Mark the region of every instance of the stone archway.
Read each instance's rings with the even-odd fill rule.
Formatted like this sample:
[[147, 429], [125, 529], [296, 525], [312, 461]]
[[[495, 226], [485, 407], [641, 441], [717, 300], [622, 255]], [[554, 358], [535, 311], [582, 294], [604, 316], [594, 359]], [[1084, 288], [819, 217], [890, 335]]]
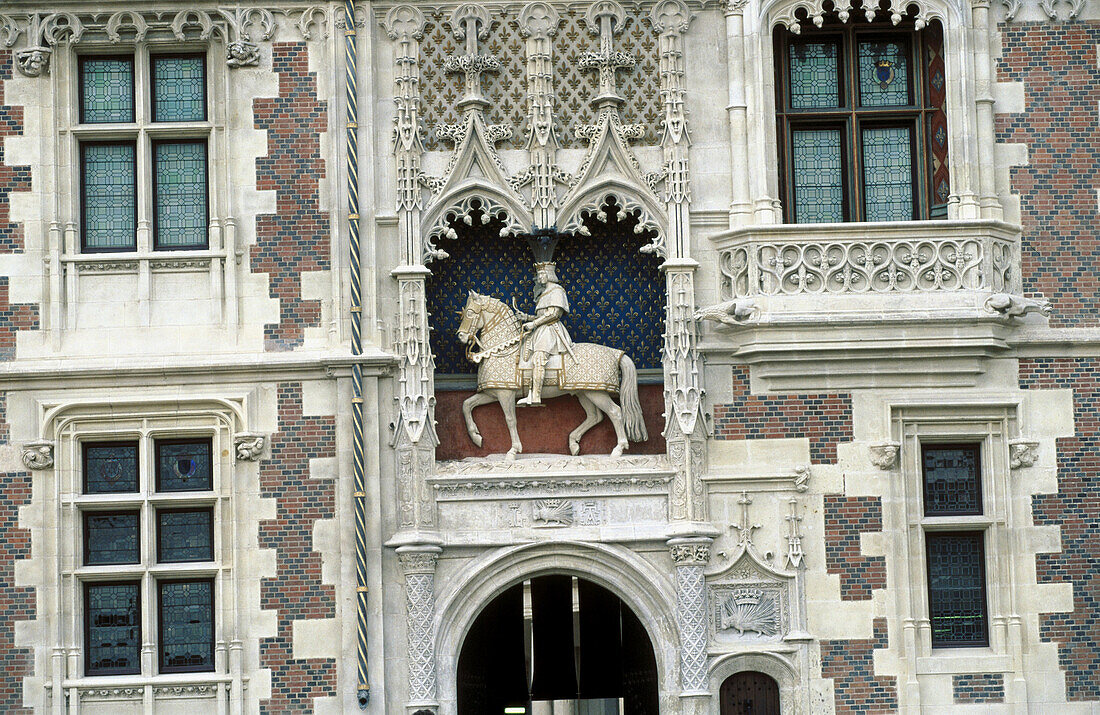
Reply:
[[523, 712], [535, 715], [578, 712], [608, 714], [657, 715], [659, 711], [656, 661], [652, 644], [639, 619], [622, 600], [601, 586], [576, 576], [553, 574], [524, 580], [502, 592], [481, 610], [464, 640], [456, 671], [458, 715], [481, 715], [485, 713]]

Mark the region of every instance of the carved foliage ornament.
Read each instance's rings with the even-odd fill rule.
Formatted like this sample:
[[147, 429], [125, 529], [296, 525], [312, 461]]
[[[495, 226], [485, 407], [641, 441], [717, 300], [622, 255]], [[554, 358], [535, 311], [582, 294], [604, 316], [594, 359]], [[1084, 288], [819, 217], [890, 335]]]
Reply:
[[24, 444], [21, 457], [24, 464], [28, 469], [35, 470], [41, 470], [51, 468], [54, 464], [53, 443], [49, 441], [35, 441]]
[[804, 10], [806, 19], [811, 20], [815, 27], [822, 28], [827, 14], [843, 23], [848, 23], [856, 12], [861, 12], [868, 22], [875, 21], [880, 12], [885, 12], [893, 25], [897, 25], [910, 14], [910, 8], [915, 7], [917, 11], [914, 18], [914, 29], [921, 30], [934, 18], [943, 20], [941, 14], [926, 0], [888, 0], [888, 7], [884, 10], [879, 10], [879, 3], [868, 0], [864, 0], [860, 8], [854, 7], [852, 0], [835, 0], [833, 10], [828, 14], [824, 7], [825, 0], [799, 0], [784, 6], [780, 13], [772, 17], [772, 24], [781, 24], [794, 34], [800, 34], [802, 27], [799, 12]]

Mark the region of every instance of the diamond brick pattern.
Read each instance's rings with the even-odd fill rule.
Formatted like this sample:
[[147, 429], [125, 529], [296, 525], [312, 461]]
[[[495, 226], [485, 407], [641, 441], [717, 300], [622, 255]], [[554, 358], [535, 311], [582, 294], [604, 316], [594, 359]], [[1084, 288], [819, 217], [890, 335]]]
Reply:
[[888, 645], [886, 618], [876, 618], [873, 622], [873, 635], [872, 639], [821, 641], [821, 658], [822, 678], [833, 678], [834, 688], [835, 710], [836, 715], [896, 712], [898, 708], [896, 676], [875, 676], [874, 669], [873, 651], [886, 649]]
[[953, 698], [956, 703], [964, 704], [1003, 703], [1005, 698], [1004, 683], [1004, 675], [1000, 673], [982, 673], [977, 674], [953, 675], [952, 680]]
[[811, 461], [816, 464], [836, 462], [836, 443], [852, 440], [852, 403], [850, 393], [799, 394], [758, 396], [749, 394], [749, 376], [747, 367], [737, 365], [733, 370], [733, 402], [714, 406], [714, 439], [726, 440], [809, 437]]
[[326, 166], [320, 152], [320, 133], [327, 129], [327, 105], [318, 99], [315, 74], [308, 72], [308, 53], [305, 43], [274, 43], [272, 50], [274, 72], [279, 73], [279, 96], [274, 98], [256, 98], [253, 104], [255, 128], [268, 130], [268, 155], [257, 159], [257, 189], [276, 191], [276, 213], [257, 217], [257, 244], [251, 248], [252, 272], [269, 274], [269, 295], [280, 300], [280, 321], [264, 326], [265, 349], [269, 351], [289, 351], [303, 344], [305, 328], [319, 326], [321, 317], [320, 300], [306, 300], [301, 297], [301, 273], [309, 271], [327, 270], [330, 266], [330, 232], [328, 215], [319, 206], [319, 183], [326, 177]]
[[1004, 42], [996, 80], [1024, 82], [1026, 109], [1025, 113], [996, 116], [997, 142], [1027, 144], [1027, 165], [1011, 168], [1012, 191], [1021, 195], [1021, 212], [1024, 231], [1022, 242], [1022, 273], [1025, 291], [1042, 293], [1053, 302], [1052, 326], [1096, 326], [1100, 307], [1100, 274], [1094, 269], [1100, 259], [1100, 243], [1095, 228], [1099, 222], [1096, 190], [1100, 185], [1100, 127], [1095, 110], [1100, 102], [1100, 74], [1095, 47], [1100, 43], [1100, 22], [1078, 22], [1062, 24], [1024, 24], [998, 27]]
[[829, 574], [839, 574], [841, 600], [866, 600], [871, 598], [873, 589], [885, 588], [887, 584], [884, 556], [862, 556], [860, 542], [862, 532], [882, 532], [882, 510], [880, 497], [862, 496], [852, 497], [834, 494], [824, 496], [824, 525], [826, 569]]
[[[4, 536], [0, 546], [0, 606], [5, 614], [0, 623], [0, 657], [5, 665], [0, 678], [0, 711], [7, 713], [30, 713], [23, 707], [23, 678], [33, 674], [34, 660], [32, 650], [15, 647], [15, 626], [17, 622], [36, 619], [35, 589], [15, 586], [15, 567], [18, 560], [29, 558], [31, 554], [30, 531], [18, 526], [18, 509], [31, 501], [31, 474], [27, 471], [0, 472], [0, 531]], [[6, 421], [6, 393], [0, 393], [0, 444], [8, 444], [11, 426]]]
[[276, 549], [276, 577], [262, 580], [260, 607], [277, 611], [277, 636], [260, 641], [260, 666], [272, 670], [271, 699], [261, 702], [261, 713], [278, 713], [312, 711], [313, 699], [335, 695], [337, 683], [335, 659], [295, 659], [292, 655], [292, 625], [295, 620], [335, 617], [335, 587], [322, 584], [321, 554], [313, 550], [313, 533], [316, 520], [334, 517], [335, 487], [333, 480], [310, 477], [310, 459], [335, 456], [335, 417], [305, 417], [302, 412], [302, 388], [300, 383], [280, 383], [277, 391], [279, 428], [271, 437], [271, 458], [260, 464], [260, 496], [277, 500], [276, 519], [260, 522], [259, 548]]
[[1100, 592], [1100, 517], [1100, 413], [1100, 358], [1037, 358], [1019, 360], [1019, 381], [1022, 389], [1073, 389], [1074, 437], [1057, 439], [1057, 493], [1032, 496], [1032, 513], [1035, 526], [1060, 526], [1061, 552], [1036, 554], [1036, 572], [1038, 583], [1073, 583], [1074, 611], [1039, 615], [1039, 630], [1042, 641], [1058, 643], [1060, 665], [1065, 671], [1067, 699], [1071, 701], [1100, 701], [1100, 600], [1095, 595]]

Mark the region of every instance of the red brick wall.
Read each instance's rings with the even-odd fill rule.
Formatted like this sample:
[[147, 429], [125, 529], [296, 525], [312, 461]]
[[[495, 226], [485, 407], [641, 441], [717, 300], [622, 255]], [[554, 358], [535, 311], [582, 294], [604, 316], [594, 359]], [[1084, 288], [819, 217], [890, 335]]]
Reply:
[[956, 703], [1003, 703], [1005, 698], [1004, 673], [981, 673], [977, 674], [953, 675], [952, 680], [953, 698]]
[[877, 617], [873, 622], [873, 635], [872, 639], [821, 641], [822, 678], [833, 678], [835, 709], [837, 715], [852, 713], [858, 714], [896, 712], [898, 708], [896, 676], [876, 676], [874, 672], [873, 651], [887, 649], [888, 643], [886, 619]]
[[852, 406], [850, 393], [801, 394], [756, 396], [749, 394], [749, 372], [746, 366], [733, 367], [733, 402], [714, 405], [714, 440], [729, 440], [808, 437], [810, 441], [811, 462], [816, 463], [836, 462], [836, 443], [852, 441]]
[[335, 659], [293, 659], [292, 622], [304, 619], [331, 618], [335, 616], [335, 592], [333, 586], [322, 584], [321, 554], [313, 550], [313, 531], [316, 520], [333, 517], [335, 506], [335, 485], [333, 480], [310, 477], [309, 459], [335, 456], [335, 417], [307, 417], [302, 414], [302, 383], [281, 383], [278, 387], [278, 411], [279, 431], [271, 435], [271, 458], [262, 462], [260, 468], [260, 496], [276, 499], [276, 519], [260, 523], [259, 547], [276, 549], [277, 574], [274, 578], [264, 579], [261, 585], [261, 608], [277, 610], [277, 636], [261, 640], [260, 665], [272, 670], [272, 698], [262, 703], [262, 712], [281, 713], [311, 711], [313, 698], [335, 695], [337, 680]]
[[[0, 51], [0, 254], [20, 253], [24, 252], [24, 237], [22, 225], [10, 221], [10, 194], [15, 191], [31, 191], [31, 174], [29, 165], [12, 166], [7, 164], [2, 137], [23, 135], [23, 107], [4, 105], [4, 81], [12, 78], [12, 51]], [[15, 358], [16, 332], [20, 330], [34, 330], [39, 328], [39, 308], [35, 305], [23, 304], [11, 305], [9, 298], [9, 277], [0, 277], [0, 360], [11, 360]]]
[[1065, 670], [1067, 699], [1075, 701], [1100, 701], [1100, 587], [1100, 358], [1020, 359], [1019, 370], [1020, 386], [1025, 389], [1073, 389], [1074, 437], [1057, 439], [1057, 493], [1035, 495], [1032, 499], [1033, 522], [1037, 525], [1060, 527], [1061, 551], [1054, 553], [1042, 553], [1035, 556], [1038, 583], [1072, 583], [1074, 611], [1067, 613], [1039, 614], [1040, 637], [1044, 641], [1058, 643], [1060, 665]]
[[279, 96], [274, 98], [256, 98], [253, 104], [255, 128], [268, 130], [268, 155], [257, 160], [257, 189], [276, 191], [276, 213], [258, 216], [257, 221], [257, 242], [251, 251], [252, 271], [269, 274], [269, 295], [280, 300], [280, 322], [265, 326], [265, 349], [271, 351], [292, 350], [303, 343], [305, 328], [320, 326], [321, 309], [320, 300], [304, 300], [301, 296], [301, 272], [329, 269], [330, 250], [329, 221], [319, 202], [319, 185], [326, 175], [325, 163], [320, 151], [320, 135], [327, 127], [327, 107], [317, 96], [315, 73], [308, 73], [308, 53], [305, 43], [275, 43], [272, 50], [274, 71], [279, 74]]
[[885, 557], [861, 555], [861, 533], [882, 531], [882, 512], [880, 497], [862, 496], [851, 497], [838, 494], [832, 494], [824, 496], [824, 532], [826, 569], [828, 574], [839, 574], [841, 600], [866, 600], [871, 598], [873, 589], [887, 588]]
[[[0, 712], [9, 713], [31, 712], [21, 708], [23, 701], [22, 678], [33, 674], [33, 655], [32, 650], [14, 647], [15, 622], [36, 619], [35, 589], [15, 586], [15, 561], [30, 558], [30, 531], [18, 527], [18, 508], [31, 502], [31, 474], [27, 471], [10, 472], [0, 472], [0, 534], [4, 535], [0, 543], [0, 611], [4, 614], [0, 621], [0, 661], [3, 665], [0, 681]], [[8, 444], [10, 427], [6, 420], [6, 395], [0, 392], [0, 444]]]
[[1100, 41], [1100, 23], [1075, 21], [1071, 23], [1025, 23], [1000, 26], [1004, 46], [998, 68], [998, 82], [1019, 81], [1024, 85], [1026, 112], [998, 115], [996, 120], [997, 142], [1027, 144], [1028, 165], [1011, 169], [1011, 190], [1020, 194], [1023, 227], [1022, 274], [1026, 291], [1042, 293], [1053, 302], [1052, 326], [1096, 325], [1100, 306], [1100, 241], [1097, 234], [1098, 214], [1096, 189], [1100, 188], [1100, 125], [1096, 114], [1100, 98], [1100, 75], [1096, 48]]

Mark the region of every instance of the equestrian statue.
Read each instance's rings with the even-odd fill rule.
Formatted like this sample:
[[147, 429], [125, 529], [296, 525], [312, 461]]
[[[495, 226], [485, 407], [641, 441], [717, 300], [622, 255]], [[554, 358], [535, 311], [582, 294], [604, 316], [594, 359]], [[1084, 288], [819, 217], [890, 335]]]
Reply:
[[[549, 261], [535, 262], [535, 314], [528, 314], [493, 297], [469, 291], [457, 336], [467, 347], [467, 357], [478, 366], [478, 392], [463, 403], [463, 412], [469, 436], [476, 446], [482, 446], [482, 437], [471, 413], [475, 407], [496, 401], [501, 405], [511, 438], [511, 447], [505, 459], [512, 459], [523, 450], [517, 431], [516, 406], [540, 407], [543, 400], [567, 394], [576, 395], [587, 416], [569, 435], [569, 449], [574, 456], [579, 453], [581, 437], [607, 415], [614, 427], [618, 442], [610, 455], [620, 457], [630, 441], [641, 442], [648, 439], [638, 394], [636, 367], [630, 357], [620, 350], [598, 344], [573, 342], [562, 320], [569, 312], [568, 297], [557, 279], [555, 264]], [[612, 394], [619, 394], [621, 406], [614, 401]], [[517, 394], [525, 394], [517, 403]]]

